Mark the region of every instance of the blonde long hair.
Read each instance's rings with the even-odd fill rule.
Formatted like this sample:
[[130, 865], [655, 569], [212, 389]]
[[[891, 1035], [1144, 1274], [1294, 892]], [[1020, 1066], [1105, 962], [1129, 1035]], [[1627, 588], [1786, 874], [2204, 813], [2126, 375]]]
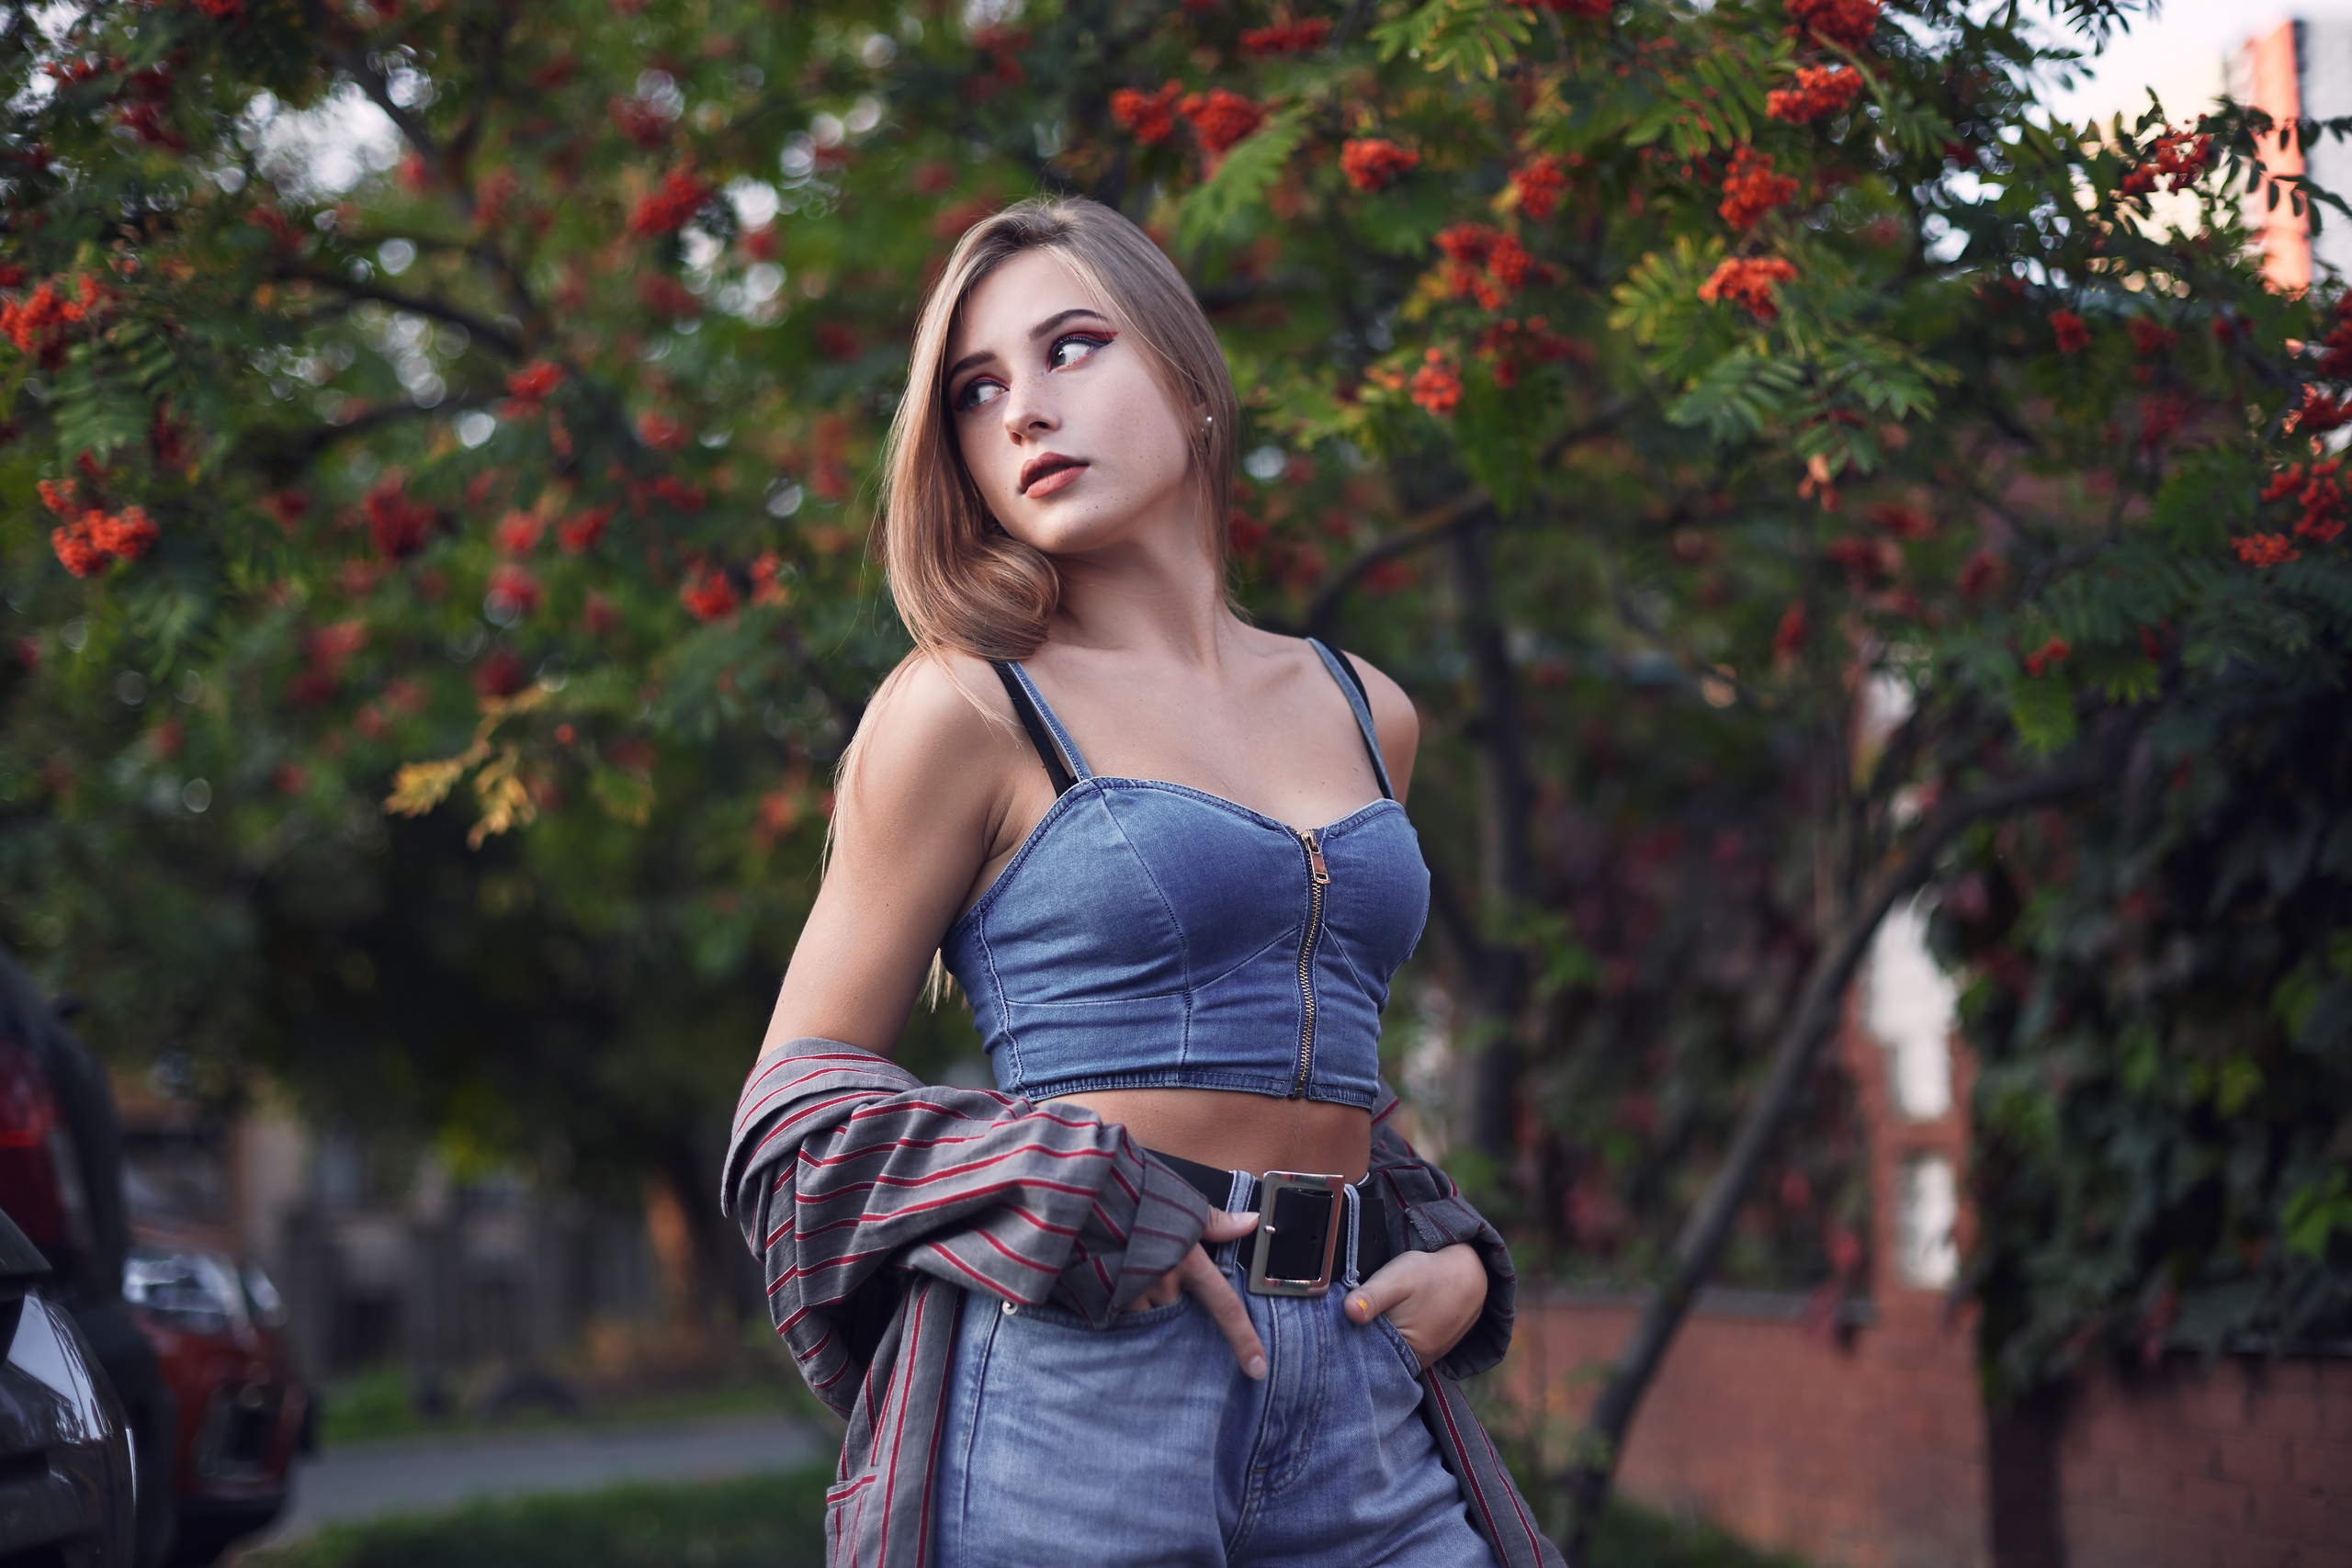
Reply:
[[1228, 368], [1208, 321], [1177, 268], [1136, 226], [1114, 210], [1088, 199], [1039, 197], [1020, 202], [974, 224], [962, 235], [925, 302], [916, 329], [907, 384], [885, 447], [881, 519], [875, 542], [897, 607], [921, 654], [954, 649], [990, 660], [1023, 658], [1042, 645], [1061, 589], [1051, 558], [1001, 529], [966, 469], [951, 427], [944, 377], [947, 344], [958, 314], [974, 288], [1007, 260], [1032, 250], [1053, 254], [1095, 298], [1125, 341], [1141, 344], [1170, 399], [1208, 417], [1189, 423], [1205, 545], [1223, 577], [1238, 411]]

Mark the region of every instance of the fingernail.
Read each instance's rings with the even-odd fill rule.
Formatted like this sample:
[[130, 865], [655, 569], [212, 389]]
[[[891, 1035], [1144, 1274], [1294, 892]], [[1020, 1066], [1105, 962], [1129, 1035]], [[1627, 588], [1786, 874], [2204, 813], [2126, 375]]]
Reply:
[[1267, 1363], [1261, 1356], [1251, 1356], [1246, 1364], [1245, 1371], [1252, 1380], [1263, 1380], [1267, 1374]]
[[1367, 1299], [1360, 1295], [1352, 1298], [1351, 1304], [1352, 1308], [1360, 1316], [1368, 1318], [1370, 1314], [1370, 1310]]

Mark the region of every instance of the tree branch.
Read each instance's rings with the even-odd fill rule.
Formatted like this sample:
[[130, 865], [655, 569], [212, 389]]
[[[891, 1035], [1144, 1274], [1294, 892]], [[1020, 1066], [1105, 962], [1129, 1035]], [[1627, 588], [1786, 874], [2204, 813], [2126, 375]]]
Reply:
[[[1403, 528], [1373, 543], [1317, 588], [1301, 621], [1308, 635], [1327, 637], [1347, 596], [1377, 565], [1448, 539], [1456, 530], [1493, 505], [1491, 495], [1481, 486], [1415, 515]], [[1548, 468], [1574, 447], [1616, 428], [1629, 410], [1623, 400], [1612, 400], [1594, 418], [1555, 437], [1539, 455], [1537, 468]]]
[[1563, 1480], [1573, 1513], [1567, 1560], [1582, 1563], [1635, 1413], [1702, 1286], [1717, 1268], [1756, 1175], [1797, 1104], [1804, 1083], [1837, 1020], [1843, 998], [1881, 923], [1897, 899], [1925, 886], [1942, 850], [1971, 825], [2088, 792], [2109, 780], [2144, 716], [2128, 713], [2067, 760], [2041, 772], [1986, 785], [1949, 800], [1919, 829], [1896, 862], [1871, 883], [1812, 964], [1779, 1039], [1770, 1070], [1745, 1118], [1723, 1165], [1676, 1239], [1668, 1277], [1648, 1303], [1619, 1354], [1576, 1446], [1577, 1460]]
[[302, 281], [334, 289], [356, 299], [377, 300], [399, 310], [463, 327], [473, 340], [483, 344], [509, 358], [523, 358], [524, 344], [505, 329], [466, 310], [426, 296], [412, 294], [377, 283], [358, 281], [325, 269], [282, 264], [277, 269], [277, 276], [291, 281]]

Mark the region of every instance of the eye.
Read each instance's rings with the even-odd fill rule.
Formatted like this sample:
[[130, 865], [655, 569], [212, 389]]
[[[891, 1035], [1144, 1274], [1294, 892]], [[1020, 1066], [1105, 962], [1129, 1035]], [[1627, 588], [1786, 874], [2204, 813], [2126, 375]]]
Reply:
[[958, 413], [975, 411], [1001, 397], [1006, 389], [1001, 382], [989, 378], [978, 378], [966, 385], [952, 400], [952, 409]]
[[1070, 334], [1057, 339], [1049, 348], [1046, 364], [1049, 370], [1064, 369], [1082, 362], [1102, 348], [1108, 346], [1111, 339], [1109, 334]]

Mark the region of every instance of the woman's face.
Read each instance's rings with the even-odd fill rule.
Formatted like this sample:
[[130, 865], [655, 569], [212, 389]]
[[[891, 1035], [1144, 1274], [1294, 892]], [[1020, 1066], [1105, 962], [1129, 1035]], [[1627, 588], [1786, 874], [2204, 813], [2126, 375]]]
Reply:
[[1170, 527], [1199, 532], [1187, 422], [1203, 417], [1178, 408], [1153, 373], [1145, 348], [1123, 338], [1092, 294], [1050, 252], [1027, 251], [997, 267], [966, 299], [946, 346], [948, 411], [962, 457], [989, 510], [1009, 534], [1048, 554], [1076, 554], [1125, 543]]

